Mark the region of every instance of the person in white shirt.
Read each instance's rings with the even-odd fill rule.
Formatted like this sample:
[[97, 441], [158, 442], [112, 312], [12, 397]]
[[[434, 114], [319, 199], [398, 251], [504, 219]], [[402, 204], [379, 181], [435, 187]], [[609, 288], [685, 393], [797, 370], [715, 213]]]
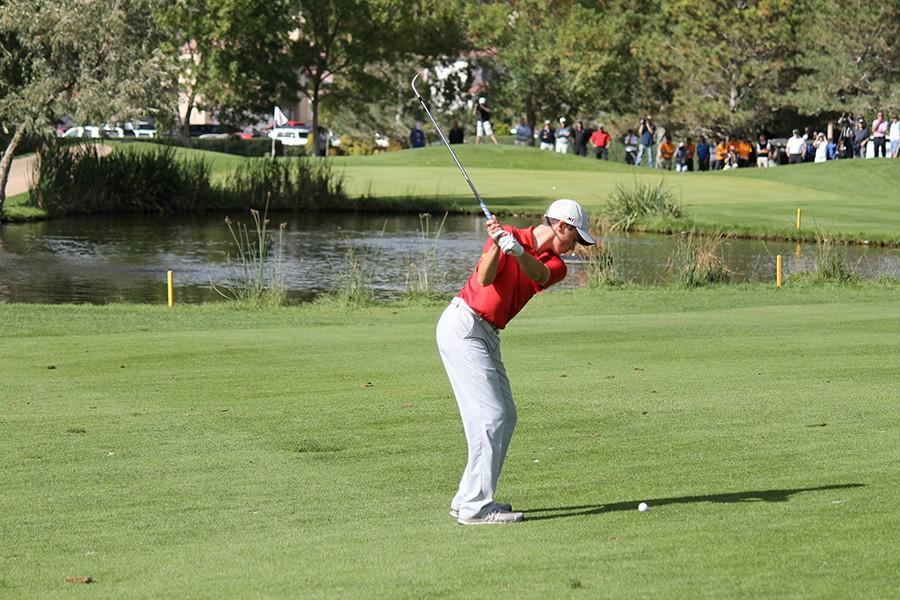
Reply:
[[785, 149], [788, 156], [788, 160], [789, 164], [797, 164], [802, 163], [806, 152], [806, 141], [801, 137], [798, 129], [794, 129], [792, 133], [792, 137], [788, 139]]
[[555, 132], [555, 152], [565, 154], [568, 152], [568, 147], [570, 134], [570, 130], [566, 125], [566, 120], [564, 117], [560, 117], [559, 122], [559, 126]]
[[814, 163], [823, 163], [827, 161], [827, 142], [824, 133], [817, 133], [814, 143], [815, 151]]
[[762, 168], [767, 168], [772, 164], [772, 146], [764, 134], [760, 134], [756, 148], [757, 160], [757, 167]]
[[900, 153], [900, 117], [896, 113], [892, 118], [892, 121], [889, 128], [888, 138], [890, 145], [889, 157], [897, 158]]

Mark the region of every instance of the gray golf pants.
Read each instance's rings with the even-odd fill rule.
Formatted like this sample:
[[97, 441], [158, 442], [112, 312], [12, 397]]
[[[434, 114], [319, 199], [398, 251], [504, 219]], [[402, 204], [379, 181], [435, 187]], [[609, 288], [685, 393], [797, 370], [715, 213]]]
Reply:
[[495, 490], [517, 418], [509, 382], [501, 359], [499, 334], [491, 325], [478, 316], [460, 298], [454, 298], [439, 320], [437, 327], [437, 345], [458, 405], [468, 446], [468, 460], [456, 494], [451, 503], [451, 508], [458, 510], [461, 518], [479, 516], [493, 509]]

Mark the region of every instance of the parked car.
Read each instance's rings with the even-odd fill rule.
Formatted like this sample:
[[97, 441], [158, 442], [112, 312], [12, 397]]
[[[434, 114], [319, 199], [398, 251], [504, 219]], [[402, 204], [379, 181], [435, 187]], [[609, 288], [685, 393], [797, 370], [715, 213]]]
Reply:
[[281, 141], [284, 146], [304, 146], [308, 144], [310, 130], [305, 127], [275, 127], [267, 134], [269, 138]]
[[131, 126], [136, 138], [157, 138], [157, 130], [153, 121], [138, 121]]
[[67, 129], [62, 134], [58, 134], [58, 137], [65, 138], [99, 138], [103, 137], [101, 128], [97, 126], [87, 125], [85, 126], [74, 126]]
[[190, 137], [196, 137], [200, 138], [207, 137], [216, 137], [224, 134], [226, 138], [229, 135], [226, 129], [220, 125], [216, 124], [190, 124], [188, 127]]
[[116, 126], [112, 126], [107, 124], [100, 128], [101, 137], [116, 139], [131, 138], [136, 137], [135, 133], [133, 129]]

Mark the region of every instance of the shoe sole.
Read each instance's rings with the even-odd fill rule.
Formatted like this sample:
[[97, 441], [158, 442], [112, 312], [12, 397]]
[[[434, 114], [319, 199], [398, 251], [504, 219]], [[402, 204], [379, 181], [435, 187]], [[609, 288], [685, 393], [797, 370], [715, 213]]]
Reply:
[[500, 521], [494, 520], [490, 521], [484, 520], [472, 520], [458, 519], [457, 522], [462, 525], [504, 525], [523, 522], [524, 520], [524, 514], [522, 517], [516, 520], [506, 520]]
[[[512, 512], [512, 506], [508, 504], [500, 503], [501, 509], [504, 512]], [[458, 511], [451, 509], [449, 511], [449, 515], [452, 519], [457, 520], [459, 519], [459, 515]]]

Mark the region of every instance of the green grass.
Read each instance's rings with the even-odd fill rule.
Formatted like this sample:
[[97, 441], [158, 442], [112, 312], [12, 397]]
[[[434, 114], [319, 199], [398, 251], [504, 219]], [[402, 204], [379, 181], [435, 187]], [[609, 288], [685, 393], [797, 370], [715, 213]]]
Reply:
[[[350, 598], [741, 598], [888, 598], [900, 588], [897, 566], [900, 494], [896, 367], [900, 358], [897, 286], [833, 287], [735, 287], [708, 290], [636, 289], [557, 291], [537, 297], [503, 334], [504, 355], [519, 410], [519, 424], [500, 483], [500, 497], [528, 514], [521, 526], [465, 528], [451, 521], [446, 512], [465, 459], [464, 439], [453, 399], [434, 346], [434, 324], [444, 304], [393, 304], [350, 311], [325, 304], [255, 311], [225, 305], [164, 307], [0, 305], [4, 391], [0, 401], [0, 597], [58, 598], [89, 592], [92, 598], [229, 597]], [[64, 582], [68, 576], [92, 576], [89, 591]], [[644, 515], [634, 508], [644, 499], [652, 508]]]
[[[548, 202], [563, 196], [579, 200], [589, 212], [598, 215], [617, 186], [664, 183], [686, 209], [687, 222], [649, 221], [641, 226], [650, 230], [679, 230], [693, 227], [708, 232], [718, 231], [741, 236], [814, 240], [820, 231], [838, 240], [879, 243], [900, 244], [900, 160], [856, 160], [763, 169], [744, 169], [735, 171], [679, 174], [625, 165], [507, 145], [457, 145], [456, 152], [491, 209], [501, 215], [515, 213], [541, 214]], [[478, 208], [467, 185], [444, 147], [436, 146], [423, 149], [334, 159], [335, 170], [343, 174], [349, 196], [368, 199], [377, 209], [414, 210], [448, 209], [476, 212]], [[210, 161], [214, 183], [224, 183], [244, 158], [217, 153], [179, 148], [178, 155], [201, 156]], [[22, 206], [14, 204], [9, 207], [9, 218], [18, 219]], [[803, 225], [799, 233], [795, 226], [797, 208], [802, 209]], [[139, 152], [148, 145], [130, 144]]]
[[[467, 146], [457, 147], [459, 157], [491, 209], [503, 213], [529, 212], [540, 214], [548, 202], [563, 196], [579, 200], [591, 214], [600, 212], [617, 185], [632, 186], [639, 182], [654, 185], [662, 180], [683, 204], [693, 226], [706, 231], [723, 231], [741, 235], [814, 239], [817, 229], [843, 240], [900, 243], [900, 160], [841, 161], [776, 168], [680, 174], [535, 150], [511, 146]], [[344, 167], [350, 195], [442, 197], [476, 211], [467, 185], [443, 146], [368, 157], [339, 158], [335, 164]], [[798, 235], [795, 225], [797, 208], [803, 209], [803, 226]]]

